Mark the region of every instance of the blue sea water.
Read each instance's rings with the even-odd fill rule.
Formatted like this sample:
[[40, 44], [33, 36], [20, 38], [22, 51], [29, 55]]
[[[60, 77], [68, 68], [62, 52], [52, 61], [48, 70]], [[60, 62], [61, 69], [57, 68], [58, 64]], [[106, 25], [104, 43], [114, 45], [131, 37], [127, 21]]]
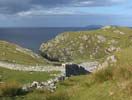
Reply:
[[57, 35], [63, 32], [68, 31], [76, 31], [85, 30], [89, 30], [89, 28], [71, 28], [65, 27], [67, 28], [0, 28], [0, 40], [4, 40], [10, 42], [15, 43], [23, 47], [33, 50], [34, 52], [38, 52], [39, 50], [39, 48], [42, 43], [47, 41], [53, 38]]

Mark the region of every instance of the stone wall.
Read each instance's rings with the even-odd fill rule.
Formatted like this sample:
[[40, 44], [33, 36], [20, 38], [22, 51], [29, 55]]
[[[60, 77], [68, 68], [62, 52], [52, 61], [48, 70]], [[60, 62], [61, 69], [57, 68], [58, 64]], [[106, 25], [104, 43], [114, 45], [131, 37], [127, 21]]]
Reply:
[[58, 71], [65, 72], [65, 69], [63, 67], [57, 66], [29, 66], [17, 64], [9, 63], [1, 61], [0, 62], [0, 67], [1, 67], [13, 70], [24, 71]]

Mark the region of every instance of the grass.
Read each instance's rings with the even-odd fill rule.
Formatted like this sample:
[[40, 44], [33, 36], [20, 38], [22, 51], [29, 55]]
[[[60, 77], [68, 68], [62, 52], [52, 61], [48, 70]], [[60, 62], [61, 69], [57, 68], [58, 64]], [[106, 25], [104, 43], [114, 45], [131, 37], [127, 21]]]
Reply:
[[2, 61], [12, 63], [26, 65], [36, 65], [34, 66], [39, 65], [48, 65], [49, 63], [49, 62], [40, 56], [39, 56], [30, 50], [25, 48], [23, 48], [15, 44], [4, 41], [0, 41], [0, 61]]
[[20, 85], [19, 85], [15, 83], [14, 85], [14, 82], [9, 83], [11, 84], [7, 83], [6, 83], [2, 85], [0, 83], [0, 100], [69, 100], [70, 97], [69, 97], [68, 93], [67, 93], [64, 91], [53, 93], [52, 93], [49, 91], [45, 89], [40, 89], [34, 90], [31, 92], [27, 93], [23, 91], [20, 89]]
[[97, 72], [93, 75], [93, 77], [95, 80], [95, 81], [100, 83], [108, 80], [113, 80], [113, 70], [114, 68], [109, 66], [109, 67], [101, 70]]
[[[55, 77], [54, 74], [59, 74], [59, 72], [31, 72], [15, 71], [3, 68], [0, 68], [0, 81], [4, 82], [5, 83], [0, 84], [0, 100], [39, 100], [37, 99], [42, 100], [40, 99], [45, 100], [43, 99], [46, 95], [46, 100], [55, 100], [51, 98], [57, 98], [57, 97], [59, 98], [58, 94], [50, 96], [52, 95], [50, 95], [51, 93], [46, 90], [33, 90], [32, 92], [28, 93], [23, 93], [25, 92], [21, 90], [22, 85], [28, 83], [32, 83], [30, 82], [36, 81], [41, 82], [46, 81], [51, 78], [54, 78]], [[64, 96], [62, 97], [63, 99], [59, 99], [62, 100], [67, 100], [63, 98]]]
[[70, 95], [70, 99], [68, 100], [131, 100], [132, 98], [132, 61], [132, 55], [131, 50], [132, 52], [132, 47], [121, 50], [115, 54], [118, 60], [118, 62], [114, 65], [107, 68], [105, 68], [93, 74], [89, 75], [82, 76], [72, 77], [70, 79], [59, 84], [59, 89], [55, 92], [66, 91], [67, 91], [68, 95]]
[[14, 96], [19, 95], [24, 93], [21, 88], [22, 87], [18, 82], [14, 81], [11, 82], [2, 84], [0, 84], [0, 96]]
[[53, 74], [57, 74], [60, 72], [29, 72], [17, 71], [9, 70], [4, 68], [0, 68], [0, 81], [9, 82], [13, 80], [19, 82], [23, 84], [26, 83], [30, 83], [34, 81], [45, 81], [49, 79], [49, 78], [53, 78], [54, 77]]
[[[32, 83], [30, 82], [36, 81], [41, 82], [46, 81], [51, 78], [52, 78], [56, 77], [52, 75], [60, 73], [58, 72], [31, 72], [15, 71], [3, 68], [0, 68], [0, 81], [5, 82], [1, 84], [0, 85], [0, 100], [35, 100], [39, 99], [40, 100], [42, 96], [42, 99], [44, 95], [43, 91], [45, 90], [33, 90], [33, 92], [26, 94], [21, 90], [22, 85], [28, 83]], [[46, 89], [46, 94], [47, 98], [50, 98], [48, 95], [50, 94]], [[50, 100], [52, 99], [48, 99]]]

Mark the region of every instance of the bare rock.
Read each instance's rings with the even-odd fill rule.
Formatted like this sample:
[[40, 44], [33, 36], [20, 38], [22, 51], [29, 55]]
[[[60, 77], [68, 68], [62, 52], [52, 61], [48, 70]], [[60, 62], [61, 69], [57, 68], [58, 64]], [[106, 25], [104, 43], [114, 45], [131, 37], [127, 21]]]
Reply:
[[109, 56], [106, 60], [107, 61], [110, 63], [116, 63], [117, 61], [116, 57], [114, 56], [116, 55], [111, 55], [113, 56]]
[[105, 26], [101, 28], [103, 29], [106, 30], [104, 29], [109, 29], [113, 27], [111, 26]]
[[97, 35], [97, 39], [101, 42], [105, 42], [106, 40], [106, 38], [105, 37], [101, 35]]
[[118, 30], [116, 30], [112, 32], [122, 35], [127, 34]]

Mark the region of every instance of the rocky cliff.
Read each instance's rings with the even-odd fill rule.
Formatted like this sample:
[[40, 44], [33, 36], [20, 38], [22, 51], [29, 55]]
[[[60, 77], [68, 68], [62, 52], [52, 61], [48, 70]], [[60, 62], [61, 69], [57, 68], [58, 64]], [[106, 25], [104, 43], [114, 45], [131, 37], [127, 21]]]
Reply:
[[100, 29], [96, 30], [88, 31], [68, 32], [65, 32], [57, 36], [53, 39], [46, 42], [41, 45], [40, 49], [42, 56], [52, 61], [69, 62], [74, 62], [78, 63], [87, 61], [92, 60], [96, 60], [96, 61], [104, 58], [123, 48], [130, 47], [128, 46], [132, 45], [132, 29], [130, 28], [123, 27], [109, 26], [105, 26]]

